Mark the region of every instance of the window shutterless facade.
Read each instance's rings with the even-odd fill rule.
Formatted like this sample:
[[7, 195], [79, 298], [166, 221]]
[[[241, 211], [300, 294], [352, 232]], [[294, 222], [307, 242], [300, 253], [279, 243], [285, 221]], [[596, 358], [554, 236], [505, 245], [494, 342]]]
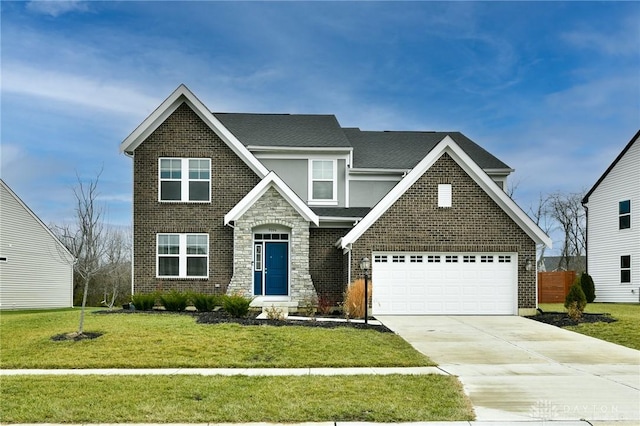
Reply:
[[208, 278], [209, 264], [209, 234], [168, 234], [157, 234], [157, 278]]
[[211, 159], [196, 158], [159, 158], [159, 201], [166, 202], [210, 202], [211, 172]]
[[309, 160], [309, 204], [330, 205], [337, 204], [337, 160]]
[[631, 283], [631, 255], [624, 255], [626, 256], [621, 256], [620, 261], [620, 273], [621, 283]]
[[631, 201], [629, 200], [619, 201], [619, 230], [625, 229], [629, 229], [631, 226]]

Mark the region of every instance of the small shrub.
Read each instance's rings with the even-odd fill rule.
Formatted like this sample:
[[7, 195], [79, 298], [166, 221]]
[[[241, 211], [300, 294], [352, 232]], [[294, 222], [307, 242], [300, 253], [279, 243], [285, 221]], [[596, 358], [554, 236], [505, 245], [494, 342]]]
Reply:
[[266, 313], [267, 317], [267, 319], [272, 320], [276, 320], [281, 321], [285, 319], [285, 316], [283, 311], [282, 308], [277, 307], [273, 305], [264, 308], [264, 312]]
[[580, 318], [587, 304], [586, 297], [579, 283], [577, 282], [570, 287], [569, 293], [566, 295], [564, 306], [568, 310], [568, 314], [571, 318], [576, 320]]
[[305, 316], [310, 318], [315, 319], [316, 309], [316, 296], [311, 296], [313, 297], [308, 297], [303, 300], [298, 308], [299, 312]]
[[200, 312], [208, 312], [213, 311], [216, 306], [222, 306], [222, 295], [214, 295], [198, 293], [192, 293], [190, 296], [191, 301], [195, 308]]
[[318, 297], [317, 310], [323, 315], [327, 315], [331, 312], [333, 305], [330, 300], [330, 299], [325, 296], [320, 296]]
[[591, 276], [585, 272], [581, 274], [580, 280], [580, 284], [583, 291], [585, 295], [587, 303], [593, 303], [596, 297], [595, 291], [595, 287], [594, 282]]
[[147, 311], [152, 310], [156, 302], [157, 297], [157, 293], [139, 293], [132, 295], [132, 302], [136, 310]]
[[227, 313], [233, 317], [238, 318], [245, 317], [248, 313], [250, 304], [250, 300], [240, 295], [228, 295], [224, 297], [223, 304], [223, 308]]
[[[357, 279], [348, 287], [345, 293], [344, 303], [343, 307], [345, 315], [349, 318], [364, 318], [365, 305], [364, 298], [365, 293], [364, 286], [364, 279]], [[368, 291], [367, 300], [369, 304], [372, 291], [372, 283], [368, 281]]]
[[184, 293], [179, 292], [175, 290], [171, 290], [169, 293], [160, 294], [159, 298], [161, 303], [167, 311], [180, 312], [185, 310], [187, 306], [188, 302], [188, 296]]

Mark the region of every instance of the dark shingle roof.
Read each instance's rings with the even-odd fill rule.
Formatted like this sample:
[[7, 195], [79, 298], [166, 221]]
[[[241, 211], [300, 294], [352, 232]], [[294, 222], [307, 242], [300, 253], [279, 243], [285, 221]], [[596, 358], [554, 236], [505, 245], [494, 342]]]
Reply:
[[353, 128], [343, 129], [354, 148], [354, 167], [363, 168], [411, 169], [432, 150], [438, 142], [448, 135], [483, 169], [509, 169], [507, 165], [459, 132], [428, 132], [406, 131], [363, 131]]
[[372, 209], [367, 207], [353, 207], [349, 208], [329, 207], [311, 207], [314, 213], [321, 217], [360, 218], [364, 217]]
[[236, 136], [245, 146], [320, 147], [330, 147], [347, 148], [351, 146], [334, 115], [270, 114], [224, 113], [214, 113], [224, 126]]

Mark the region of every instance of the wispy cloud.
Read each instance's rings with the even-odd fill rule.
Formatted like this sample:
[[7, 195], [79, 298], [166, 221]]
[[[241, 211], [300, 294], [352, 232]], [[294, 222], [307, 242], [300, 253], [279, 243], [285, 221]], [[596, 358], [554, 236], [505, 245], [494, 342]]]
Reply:
[[640, 23], [636, 16], [629, 16], [615, 24], [593, 27], [586, 27], [584, 24], [578, 28], [561, 34], [561, 38], [570, 46], [614, 56], [638, 56], [640, 53], [638, 44], [640, 39]]
[[36, 13], [48, 15], [54, 18], [67, 13], [78, 12], [84, 13], [89, 11], [89, 3], [86, 1], [76, 1], [54, 0], [39, 0], [27, 2], [26, 6], [27, 10]]

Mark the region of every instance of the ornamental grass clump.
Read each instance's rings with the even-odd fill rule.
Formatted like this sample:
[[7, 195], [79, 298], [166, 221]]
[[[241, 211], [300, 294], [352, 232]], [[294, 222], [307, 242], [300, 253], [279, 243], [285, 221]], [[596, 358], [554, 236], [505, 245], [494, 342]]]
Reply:
[[[343, 307], [345, 316], [349, 318], [364, 318], [365, 304], [365, 292], [364, 279], [357, 279], [347, 287], [344, 297], [344, 302]], [[368, 285], [368, 293], [367, 302], [370, 303], [372, 291], [372, 284], [369, 280]]]

